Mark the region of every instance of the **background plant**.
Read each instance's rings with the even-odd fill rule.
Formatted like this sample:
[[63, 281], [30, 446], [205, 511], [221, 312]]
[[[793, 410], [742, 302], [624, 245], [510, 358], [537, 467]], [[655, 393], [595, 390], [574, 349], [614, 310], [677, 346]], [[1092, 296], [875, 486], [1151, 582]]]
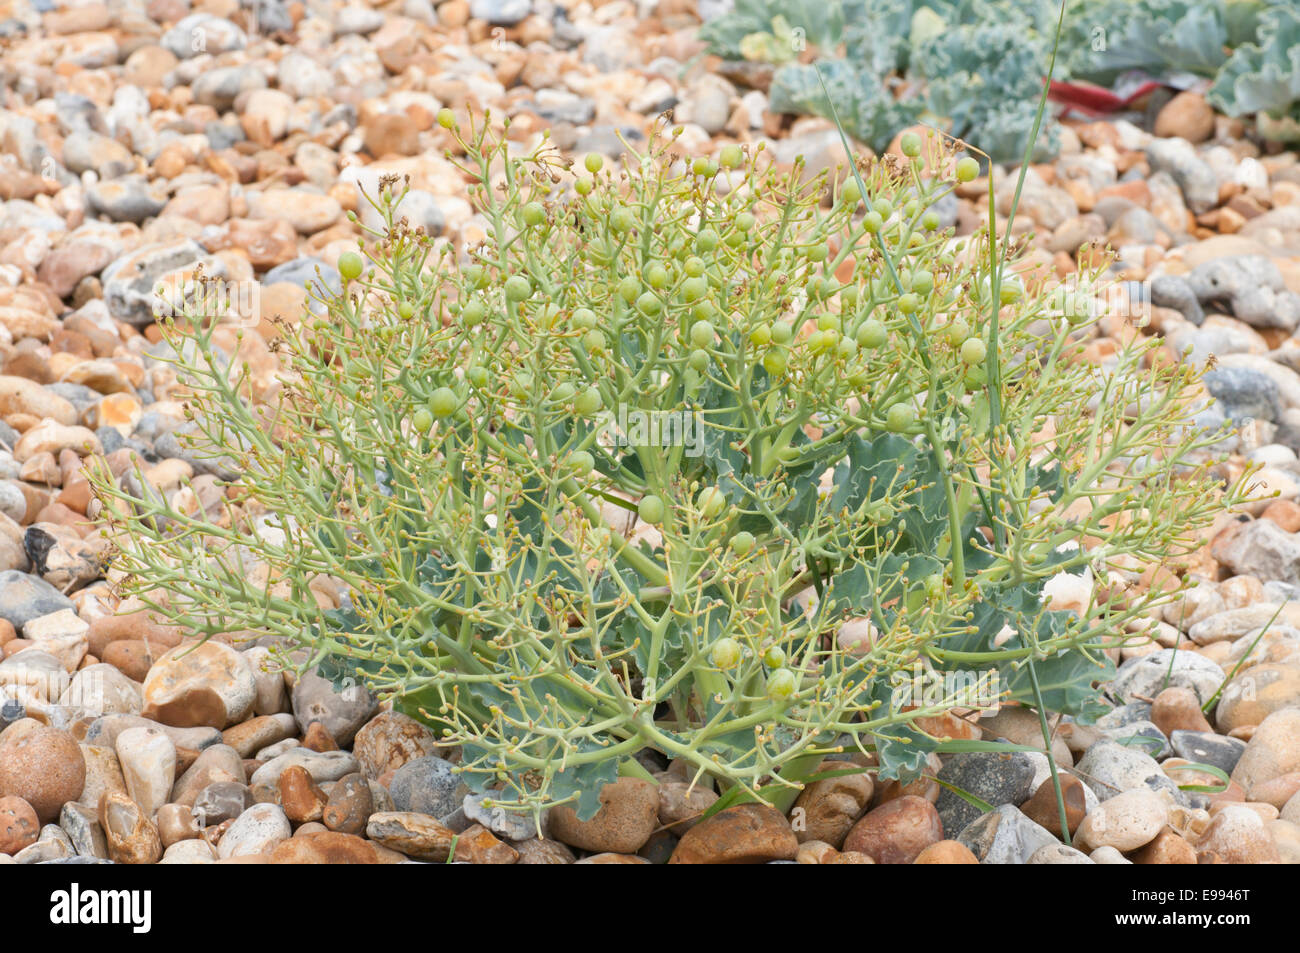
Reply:
[[1300, 140], [1300, 11], [1292, 6], [1280, 6], [1263, 14], [1255, 40], [1239, 46], [1218, 73], [1208, 98], [1215, 106], [1232, 115], [1257, 114], [1260, 130], [1271, 137], [1291, 141]]
[[[857, 749], [876, 757], [883, 777], [911, 777], [932, 751], [976, 746], [927, 736], [915, 722], [962, 703], [951, 698], [907, 711], [891, 691], [891, 677], [919, 662], [936, 671], [998, 671], [1006, 697], [1088, 717], [1111, 667], [1103, 650], [1164, 595], [1125, 589], [1149, 563], [1175, 560], [1222, 504], [1202, 450], [1216, 439], [1189, 427], [1195, 371], [1151, 360], [1153, 343], [1133, 342], [1102, 368], [1080, 357], [1093, 318], [1089, 291], [1064, 294], [1010, 273], [1005, 249], [985, 234], [957, 242], [930, 208], [953, 184], [921, 176], [923, 142], [903, 143], [912, 160], [864, 163], [843, 186], [777, 172], [765, 158], [729, 145], [715, 159], [678, 157], [670, 135], [616, 173], [593, 155], [576, 171], [544, 145], [518, 158], [481, 126], [462, 131], [447, 112], [439, 120], [457, 131], [490, 234], [463, 259], [392, 217], [403, 190], [391, 179], [376, 200], [387, 227], [338, 263], [347, 287], [317, 315], [281, 329], [282, 388], [271, 405], [250, 404], [247, 383], [200, 322], [166, 325], [199, 441], [239, 474], [218, 501], [149, 492], [141, 473], [96, 477], [118, 543], [118, 567], [140, 598], [199, 634], [251, 629], [308, 651], [296, 660], [341, 680], [359, 677], [458, 747], [465, 780], [519, 810], [570, 799], [589, 817], [601, 787], [651, 749], [736, 792], [787, 806], [827, 752]], [[612, 440], [602, 414], [622, 408], [698, 419], [704, 451]], [[1108, 598], [1084, 599], [1075, 612], [1052, 608], [1043, 587], [1060, 574], [1107, 580]], [[929, 143], [931, 163], [969, 181], [978, 170]]]
[[[1061, 0], [785, 0], [737, 0], [733, 11], [701, 28], [712, 52], [727, 58], [769, 62], [777, 66], [769, 93], [775, 111], [829, 115], [816, 70], [822, 73], [838, 114], [850, 134], [881, 152], [902, 128], [923, 121], [974, 144], [997, 161], [1017, 161], [1029, 146], [1045, 63], [1052, 48], [1061, 11]], [[1067, 0], [1057, 78], [1109, 85], [1131, 69], [1170, 79], [1216, 79], [1211, 96], [1217, 107], [1234, 116], [1262, 113], [1275, 119], [1300, 117], [1300, 65], [1294, 60], [1300, 15], [1287, 0]], [[1058, 127], [1049, 121], [1034, 146], [1037, 159], [1056, 152]], [[795, 61], [803, 42], [815, 50], [816, 65]]]

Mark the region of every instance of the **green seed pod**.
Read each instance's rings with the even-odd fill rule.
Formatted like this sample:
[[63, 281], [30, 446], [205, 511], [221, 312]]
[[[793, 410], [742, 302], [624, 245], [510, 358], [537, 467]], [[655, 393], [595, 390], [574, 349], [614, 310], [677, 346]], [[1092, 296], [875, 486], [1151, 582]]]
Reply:
[[884, 345], [888, 338], [888, 333], [883, 323], [876, 319], [870, 317], [860, 325], [856, 333], [856, 340], [859, 346], [870, 349], [878, 348]]
[[618, 293], [621, 299], [629, 305], [634, 303], [641, 293], [642, 284], [635, 276], [629, 275], [620, 280], [618, 287]]
[[698, 251], [702, 253], [707, 253], [715, 250], [719, 242], [719, 238], [717, 232], [710, 228], [705, 228], [698, 232], [695, 239], [695, 244]]
[[527, 277], [520, 275], [514, 275], [507, 279], [504, 286], [505, 296], [508, 301], [517, 303], [527, 299], [533, 294], [533, 286]]
[[769, 675], [767, 682], [767, 696], [775, 701], [786, 701], [794, 695], [797, 689], [797, 680], [793, 672], [785, 668], [778, 668]]
[[684, 300], [689, 303], [695, 302], [703, 298], [707, 295], [709, 288], [709, 284], [706, 278], [702, 277], [689, 277], [682, 284], [682, 295]]
[[706, 348], [712, 345], [715, 341], [716, 333], [712, 324], [708, 321], [699, 321], [691, 326], [690, 335], [691, 342], [698, 348]]
[[755, 538], [752, 533], [742, 531], [737, 533], [730, 539], [729, 544], [730, 549], [738, 556], [747, 556], [754, 549], [756, 542]]
[[982, 365], [987, 355], [987, 346], [981, 338], [971, 337], [961, 344], [960, 355], [963, 362], [968, 365], [975, 366]]
[[595, 414], [601, 409], [603, 402], [598, 388], [594, 385], [587, 388], [576, 396], [574, 400], [574, 410], [582, 416], [591, 416]]
[[970, 330], [969, 326], [965, 320], [959, 317], [953, 319], [944, 329], [943, 333], [949, 345], [955, 348], [959, 348], [962, 344], [970, 335]]
[[706, 518], [711, 520], [717, 518], [722, 512], [726, 505], [726, 497], [719, 488], [710, 486], [702, 490], [696, 500], [697, 507]]
[[710, 659], [715, 667], [725, 670], [733, 668], [739, 664], [743, 656], [743, 650], [739, 642], [732, 638], [724, 637], [716, 641], [710, 650]]
[[666, 514], [666, 508], [662, 499], [655, 495], [647, 495], [638, 503], [638, 514], [641, 520], [652, 525], [657, 525], [661, 524]]
[[445, 419], [451, 416], [459, 406], [459, 401], [455, 393], [448, 387], [443, 386], [435, 390], [429, 400], [428, 406], [431, 413], [439, 419]]
[[643, 314], [647, 316], [653, 316], [659, 314], [662, 310], [662, 303], [658, 296], [652, 292], [648, 291], [639, 296], [636, 301], [636, 307]]
[[886, 425], [889, 430], [896, 433], [901, 433], [911, 428], [915, 422], [915, 413], [911, 404], [900, 402], [894, 404], [888, 409], [886, 417]]
[[337, 264], [337, 268], [342, 278], [346, 281], [352, 281], [359, 277], [363, 269], [363, 261], [359, 253], [348, 251], [340, 254]]

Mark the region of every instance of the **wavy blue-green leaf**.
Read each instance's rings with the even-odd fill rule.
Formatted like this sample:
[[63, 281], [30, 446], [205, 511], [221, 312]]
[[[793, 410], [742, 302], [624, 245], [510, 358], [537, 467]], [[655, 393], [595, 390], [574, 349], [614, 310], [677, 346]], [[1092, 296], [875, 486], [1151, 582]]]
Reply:
[[1279, 118], [1294, 110], [1300, 99], [1300, 11], [1278, 7], [1261, 16], [1260, 42], [1239, 47], [1225, 65], [1208, 94], [1211, 103], [1226, 113], [1236, 116], [1263, 113]]

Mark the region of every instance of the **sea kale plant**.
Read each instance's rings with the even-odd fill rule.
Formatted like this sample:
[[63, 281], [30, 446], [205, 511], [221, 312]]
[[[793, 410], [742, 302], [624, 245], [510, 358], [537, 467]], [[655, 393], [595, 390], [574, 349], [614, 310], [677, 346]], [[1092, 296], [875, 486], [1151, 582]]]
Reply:
[[1240, 45], [1223, 66], [1209, 94], [1210, 101], [1217, 107], [1232, 115], [1256, 114], [1258, 126], [1262, 134], [1284, 141], [1300, 141], [1300, 10], [1292, 5], [1269, 10], [1262, 17], [1257, 41]]
[[[1143, 569], [1162, 563], [1170, 574], [1220, 504], [1221, 488], [1203, 451], [1215, 438], [1192, 429], [1193, 371], [1158, 359], [1140, 337], [1098, 364], [1082, 354], [1096, 318], [1087, 289], [1062, 293], [1012, 273], [1006, 247], [983, 233], [956, 240], [931, 207], [956, 184], [976, 177], [977, 162], [908, 138], [908, 160], [864, 161], [842, 181], [777, 167], [763, 153], [726, 145], [715, 158], [682, 156], [670, 131], [616, 169], [594, 154], [575, 169], [545, 144], [522, 156], [479, 124], [461, 127], [446, 110], [439, 120], [456, 134], [487, 238], [460, 252], [394, 219], [404, 186], [389, 178], [374, 199], [386, 226], [339, 260], [344, 290], [280, 331], [281, 389], [269, 404], [251, 404], [249, 382], [197, 316], [162, 325], [188, 396], [197, 454], [218, 454], [230, 480], [219, 499], [152, 491], [138, 471], [96, 477], [128, 589], [192, 632], [275, 635], [295, 664], [364, 683], [434, 729], [470, 785], [516, 811], [569, 801], [590, 817], [600, 788], [653, 751], [730, 792], [787, 806], [829, 752], [868, 754], [885, 777], [913, 777], [931, 752], [986, 746], [929, 735], [920, 719], [986, 702], [1017, 701], [1088, 716], [1113, 665], [1105, 652], [1166, 593], [1136, 585]], [[983, 678], [992, 698], [911, 696], [903, 687], [916, 671]], [[1052, 578], [1106, 585], [1066, 608], [1043, 591]], [[922, 150], [952, 178], [923, 177]]]
[[[723, 58], [770, 62], [777, 66], [770, 88], [771, 107], [776, 111], [830, 116], [828, 98], [849, 133], [881, 152], [901, 129], [923, 120], [974, 144], [1000, 162], [1020, 158], [1030, 141], [1042, 76], [1060, 11], [1056, 0], [1019, 0], [1004, 3], [976, 0], [737, 0], [733, 11], [702, 27], [701, 37]], [[1044, 157], [1055, 150], [1055, 130], [1050, 128], [1035, 148]], [[794, 62], [788, 50], [808, 47], [815, 62]]]
[[[1291, 0], [1035, 0], [738, 0], [732, 11], [705, 25], [700, 33], [713, 52], [727, 59], [771, 63], [775, 68], [769, 93], [774, 111], [830, 116], [831, 104], [850, 133], [881, 152], [901, 129], [920, 121], [974, 144], [997, 161], [1019, 160], [1030, 141], [1044, 69], [1060, 29], [1060, 53], [1056, 78], [1110, 85], [1131, 70], [1186, 85], [1186, 80], [1215, 80], [1212, 101], [1231, 116], [1259, 114], [1281, 120], [1300, 105], [1300, 65], [1295, 58], [1300, 16]], [[1058, 129], [1050, 120], [1034, 147], [1040, 158], [1056, 151]], [[1295, 133], [1275, 122], [1261, 129]]]

